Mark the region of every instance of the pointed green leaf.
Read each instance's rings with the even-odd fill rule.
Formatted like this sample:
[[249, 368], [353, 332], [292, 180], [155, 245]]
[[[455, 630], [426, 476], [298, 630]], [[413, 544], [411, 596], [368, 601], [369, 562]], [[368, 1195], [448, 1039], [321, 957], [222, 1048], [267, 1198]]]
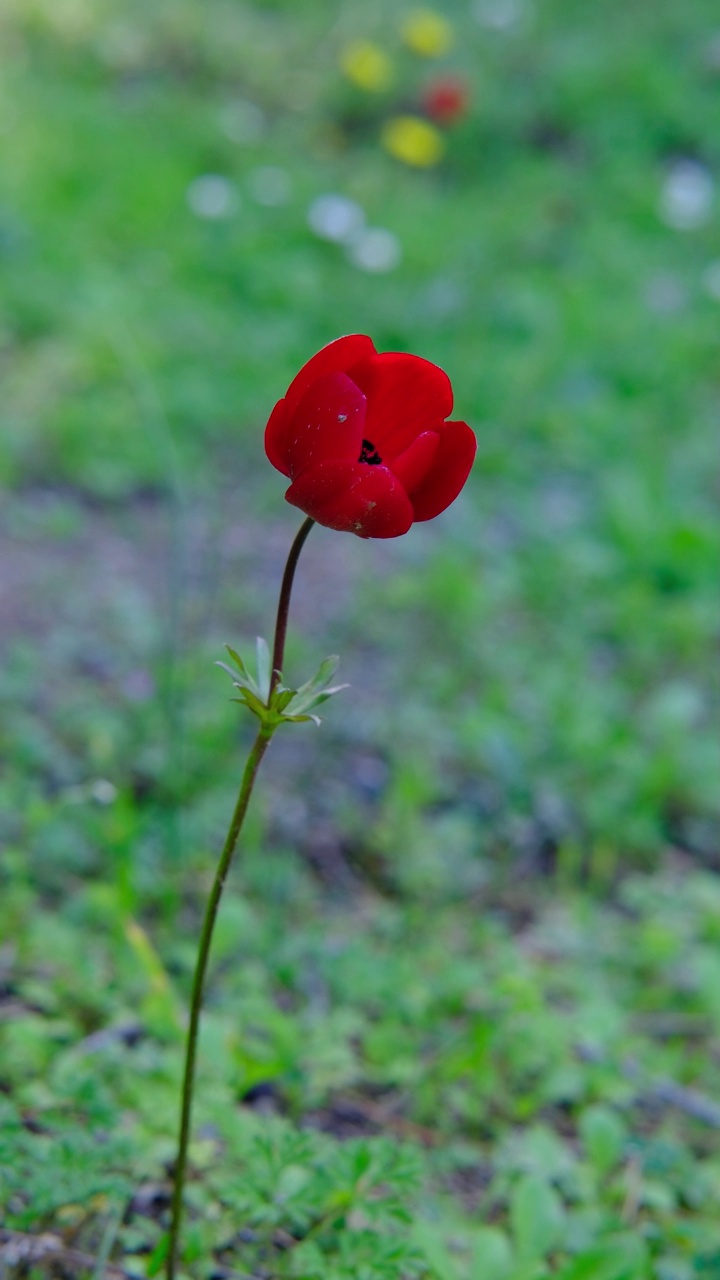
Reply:
[[249, 673], [242, 659], [237, 651], [227, 644], [225, 647], [231, 658], [238, 668], [243, 676], [247, 677]]
[[299, 690], [287, 707], [287, 713], [293, 715], [307, 711], [313, 707], [321, 704], [335, 694], [349, 686], [344, 684], [325, 689]]
[[316, 685], [325, 684], [335, 672], [339, 664], [339, 657], [336, 655], [331, 655], [323, 660], [313, 681]]
[[323, 660], [315, 675], [296, 690], [297, 695], [305, 695], [316, 690], [325, 684], [332, 676], [337, 668], [340, 659], [334, 655]]
[[257, 681], [258, 691], [262, 699], [266, 704], [269, 698], [271, 678], [271, 660], [269, 648], [266, 640], [262, 637], [256, 638]]
[[621, 1117], [612, 1109], [601, 1104], [586, 1107], [579, 1119], [579, 1130], [585, 1149], [590, 1160], [601, 1175], [608, 1173], [621, 1159], [627, 1139], [626, 1127]]
[[510, 1243], [504, 1232], [495, 1227], [484, 1227], [479, 1230], [474, 1238], [473, 1257], [473, 1273], [483, 1277], [483, 1280], [507, 1280], [513, 1270], [513, 1257]]
[[533, 1262], [543, 1259], [548, 1251], [556, 1244], [561, 1232], [563, 1220], [563, 1208], [558, 1196], [550, 1184], [540, 1176], [527, 1174], [513, 1188], [510, 1204], [510, 1217], [518, 1259], [523, 1262]]
[[249, 675], [240, 681], [236, 677], [237, 673], [233, 671], [224, 663], [219, 662], [215, 664], [224, 669], [233, 679], [233, 687], [242, 692], [249, 690], [254, 696], [259, 698], [260, 692], [253, 678]]

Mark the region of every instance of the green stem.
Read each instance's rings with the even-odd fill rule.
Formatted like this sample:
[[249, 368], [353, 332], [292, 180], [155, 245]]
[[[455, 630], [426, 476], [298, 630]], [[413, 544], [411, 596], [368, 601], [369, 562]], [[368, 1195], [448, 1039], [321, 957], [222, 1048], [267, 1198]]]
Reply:
[[282, 671], [290, 601], [295, 571], [300, 553], [307, 537], [315, 521], [308, 516], [301, 526], [292, 545], [285, 568], [278, 603], [271, 671], [270, 698], [278, 683]]
[[[179, 1239], [183, 1212], [183, 1193], [187, 1170], [198, 1038], [206, 974], [215, 924], [224, 886], [247, 810], [259, 766], [270, 742], [275, 726], [263, 722], [248, 756], [231, 822], [215, 874], [203, 921], [192, 987], [189, 1023], [186, 1044], [177, 1157], [174, 1172], [174, 1183], [166, 1265], [166, 1280], [175, 1280]], [[268, 706], [282, 669], [291, 595], [295, 571], [301, 549], [314, 522], [308, 518], [301, 527], [291, 548], [283, 577], [279, 599], [273, 651], [273, 672]]]
[[167, 1280], [174, 1280], [177, 1252], [183, 1205], [183, 1194], [187, 1165], [199, 1025], [203, 1000], [204, 984], [214, 927], [225, 881], [248, 805], [259, 765], [270, 741], [270, 732], [265, 727], [261, 727], [249, 754], [231, 823], [217, 868], [204, 916], [193, 982], [185, 1057], [178, 1150], [174, 1173], [174, 1186], [166, 1270]]

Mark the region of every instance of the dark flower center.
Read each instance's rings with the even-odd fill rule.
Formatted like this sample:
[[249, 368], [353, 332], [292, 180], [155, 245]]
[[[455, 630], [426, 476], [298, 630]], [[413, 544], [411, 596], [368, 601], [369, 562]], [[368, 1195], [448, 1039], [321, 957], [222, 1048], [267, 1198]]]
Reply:
[[377, 465], [382, 464], [382, 459], [373, 443], [367, 439], [363, 439], [361, 454], [358, 461], [362, 463], [367, 463], [371, 465]]

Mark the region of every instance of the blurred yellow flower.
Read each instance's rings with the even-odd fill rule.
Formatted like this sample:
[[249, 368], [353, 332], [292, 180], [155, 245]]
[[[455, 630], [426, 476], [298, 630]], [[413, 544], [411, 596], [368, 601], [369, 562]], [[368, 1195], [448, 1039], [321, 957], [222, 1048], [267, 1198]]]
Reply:
[[393, 72], [391, 60], [382, 48], [368, 41], [353, 41], [344, 48], [340, 56], [340, 65], [347, 78], [361, 89], [370, 92], [380, 92], [387, 88], [392, 80]]
[[452, 45], [454, 36], [451, 23], [439, 13], [429, 9], [419, 9], [409, 14], [402, 27], [402, 36], [404, 41], [413, 52], [423, 57], [433, 57], [443, 55]]
[[387, 121], [383, 128], [381, 135], [382, 144], [391, 155], [409, 165], [417, 167], [429, 167], [439, 162], [444, 152], [444, 139], [438, 130], [428, 122], [416, 116], [404, 115], [394, 117]]
[[9, 16], [12, 21], [17, 15], [35, 22], [42, 27], [46, 27], [61, 38], [69, 41], [82, 40], [96, 34], [102, 22], [102, 18], [99, 14], [96, 0], [5, 0], [4, 4], [0, 1], [0, 17]]

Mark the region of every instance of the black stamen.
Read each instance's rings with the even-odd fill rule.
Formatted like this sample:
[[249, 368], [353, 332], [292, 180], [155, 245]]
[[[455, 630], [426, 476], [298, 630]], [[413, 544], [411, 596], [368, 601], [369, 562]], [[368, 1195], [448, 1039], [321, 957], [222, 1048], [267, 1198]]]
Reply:
[[367, 439], [363, 439], [362, 444], [362, 449], [359, 461], [374, 465], [382, 464], [382, 459], [373, 443]]

